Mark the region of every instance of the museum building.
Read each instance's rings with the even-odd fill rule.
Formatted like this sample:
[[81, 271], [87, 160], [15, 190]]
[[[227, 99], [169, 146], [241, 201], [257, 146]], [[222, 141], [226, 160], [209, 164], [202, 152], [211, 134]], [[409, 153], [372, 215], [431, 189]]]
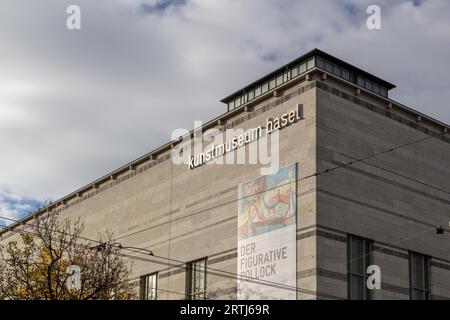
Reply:
[[[85, 236], [95, 238], [98, 232], [111, 230], [124, 248], [124, 254], [132, 265], [133, 280], [141, 299], [450, 299], [450, 137], [448, 125], [390, 99], [389, 94], [395, 85], [318, 49], [314, 49], [221, 100], [226, 106], [226, 111], [197, 129], [171, 141], [60, 199], [43, 209], [10, 226], [11, 230], [0, 230], [0, 244], [18, 235], [14, 231], [46, 211], [58, 211], [62, 217], [81, 218], [86, 223]], [[243, 151], [248, 161], [253, 145], [263, 146], [262, 141], [271, 147], [270, 156], [278, 155], [275, 171], [263, 173], [273, 163], [217, 161], [225, 158], [234, 159]], [[206, 142], [200, 152], [189, 153], [188, 163], [177, 163], [173, 157], [190, 151], [180, 148], [184, 141]], [[244, 133], [225, 137], [222, 143], [211, 144], [211, 134], [219, 136], [229, 131]]]

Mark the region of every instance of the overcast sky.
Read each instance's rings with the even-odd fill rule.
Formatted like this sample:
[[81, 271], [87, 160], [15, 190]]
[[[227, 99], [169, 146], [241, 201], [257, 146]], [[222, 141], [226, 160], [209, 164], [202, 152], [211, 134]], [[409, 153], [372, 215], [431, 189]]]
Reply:
[[[17, 218], [29, 211], [39, 201], [58, 198], [74, 190], [168, 141], [173, 130], [177, 128], [192, 129], [194, 119], [206, 121], [226, 111], [226, 107], [219, 100], [277, 67], [316, 47], [347, 61], [397, 85], [391, 93], [391, 98], [450, 124], [450, 63], [450, 0], [379, 0], [304, 0], [184, 0], [26, 0], [0, 0], [0, 216]], [[382, 29], [370, 31], [366, 26], [366, 10], [369, 4], [378, 4], [381, 8]], [[81, 7], [81, 30], [67, 30], [66, 25], [66, 9], [71, 3]]]

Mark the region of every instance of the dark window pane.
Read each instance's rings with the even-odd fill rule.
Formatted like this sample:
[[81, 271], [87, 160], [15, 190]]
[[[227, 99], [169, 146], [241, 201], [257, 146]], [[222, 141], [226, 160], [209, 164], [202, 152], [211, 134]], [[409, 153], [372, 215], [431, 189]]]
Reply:
[[368, 276], [366, 273], [366, 269], [370, 262], [370, 242], [369, 240], [353, 236], [349, 236], [347, 248], [348, 252], [348, 282], [348, 299], [370, 299], [370, 297], [366, 283]]
[[359, 76], [357, 78], [357, 84], [362, 87], [365, 87], [365, 82], [363, 77]]
[[349, 71], [345, 69], [343, 69], [342, 72], [342, 77], [347, 80], [351, 80], [350, 79]]
[[374, 81], [373, 86], [373, 91], [378, 94], [380, 94], [380, 86], [376, 83]]
[[316, 66], [320, 68], [324, 69], [324, 64], [325, 66], [324, 60], [320, 57], [316, 57]]
[[333, 65], [333, 73], [338, 76], [341, 77], [342, 75], [342, 71], [340, 67], [336, 65]]
[[411, 254], [411, 273], [412, 287], [415, 288], [424, 289], [424, 278], [423, 257], [419, 255], [415, 254]]
[[365, 244], [364, 240], [356, 238], [352, 238], [351, 243], [351, 272], [354, 273], [358, 274], [363, 275], [365, 274], [364, 265], [364, 253], [365, 255], [364, 248]]
[[351, 276], [351, 299], [360, 300], [364, 299], [365, 283], [364, 279], [363, 277], [355, 276]]
[[428, 279], [429, 275], [428, 264], [428, 257], [423, 255], [411, 252], [409, 257], [410, 269], [410, 285], [411, 299], [429, 299], [429, 283]]

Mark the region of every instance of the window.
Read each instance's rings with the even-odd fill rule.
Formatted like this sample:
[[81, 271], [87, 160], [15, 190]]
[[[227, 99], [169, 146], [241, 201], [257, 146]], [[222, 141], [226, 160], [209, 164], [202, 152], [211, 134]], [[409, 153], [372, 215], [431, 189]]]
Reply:
[[228, 111], [237, 108], [258, 97], [266, 93], [295, 78], [316, 66], [345, 80], [355, 83], [359, 86], [376, 93], [384, 97], [388, 97], [388, 89], [377, 83], [346, 68], [341, 67], [338, 63], [336, 64], [320, 56], [313, 56], [304, 61], [299, 64], [292, 67], [281, 72], [268, 81], [257, 87], [253, 87], [249, 92], [234, 100], [228, 103]]
[[378, 94], [380, 94], [380, 86], [376, 83], [374, 81], [373, 86], [373, 91]]
[[298, 75], [298, 66], [294, 67], [291, 71], [291, 78], [297, 77]]
[[338, 75], [336, 76], [342, 77], [342, 71], [340, 67], [336, 65], [333, 65], [333, 74]]
[[157, 289], [158, 281], [158, 273], [153, 273], [148, 275], [141, 277], [141, 293], [142, 297], [141, 298], [145, 300], [155, 300], [157, 299], [157, 295], [158, 287]]
[[235, 104], [235, 108], [239, 107], [241, 105], [240, 98], [236, 98], [238, 99], [235, 99], [235, 103], [233, 104]]
[[428, 257], [414, 252], [410, 252], [409, 259], [410, 268], [409, 266], [410, 274], [410, 300], [426, 300], [430, 299], [429, 278], [429, 259]]
[[325, 66], [324, 60], [320, 57], [316, 57], [316, 61], [317, 67], [324, 69], [324, 64]]
[[363, 80], [366, 80], [362, 77], [358, 75], [357, 78], [357, 84], [362, 87], [365, 87], [365, 81]]
[[315, 59], [314, 57], [310, 57], [312, 58], [308, 59], [307, 64], [307, 70], [308, 70], [314, 67], [315, 63]]
[[267, 82], [263, 84], [262, 87], [262, 93], [264, 93], [268, 91], [268, 83]]
[[271, 80], [270, 79], [269, 85], [269, 89], [273, 89], [276, 85], [276, 80], [275, 78]]
[[346, 69], [342, 69], [342, 77], [347, 80], [350, 80], [350, 75], [348, 70]]
[[305, 72], [306, 70], [306, 63], [302, 63], [299, 68], [299, 73], [301, 74]]
[[259, 97], [257, 96], [261, 95], [261, 86], [258, 86], [255, 90], [255, 97]]
[[331, 63], [327, 61], [325, 61], [325, 70], [328, 72], [332, 73], [333, 69], [333, 67], [332, 63]]
[[187, 298], [191, 300], [199, 300], [206, 299], [206, 258], [194, 261], [187, 264], [187, 275], [186, 280], [187, 294], [188, 292]]
[[283, 82], [283, 75], [281, 75], [277, 77], [276, 81], [276, 85], [278, 86], [282, 84]]
[[371, 263], [371, 257], [370, 253], [371, 249], [371, 241], [366, 239], [350, 235], [348, 238], [347, 249], [347, 275], [348, 295], [348, 299], [353, 300], [370, 300], [370, 293], [366, 283], [368, 276], [366, 272], [367, 268]]

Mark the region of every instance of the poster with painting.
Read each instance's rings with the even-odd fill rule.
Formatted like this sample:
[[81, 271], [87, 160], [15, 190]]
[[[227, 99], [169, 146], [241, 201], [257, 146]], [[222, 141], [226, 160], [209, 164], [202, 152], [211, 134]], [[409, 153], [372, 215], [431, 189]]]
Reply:
[[238, 299], [296, 299], [296, 223], [297, 175], [296, 164], [293, 163], [279, 169], [276, 174], [259, 177], [251, 181], [243, 183], [238, 186], [238, 257], [237, 261], [238, 275], [238, 289], [237, 293]]

